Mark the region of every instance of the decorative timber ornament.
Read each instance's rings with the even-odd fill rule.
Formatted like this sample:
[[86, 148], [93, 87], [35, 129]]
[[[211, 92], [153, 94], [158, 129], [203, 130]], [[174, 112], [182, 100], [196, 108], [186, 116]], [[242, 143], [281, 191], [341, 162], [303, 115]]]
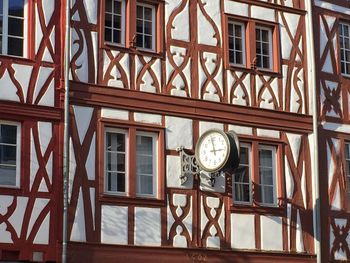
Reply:
[[176, 151], [180, 152], [181, 166], [181, 173], [180, 178], [181, 184], [185, 184], [191, 174], [199, 174], [203, 171], [209, 174], [210, 185], [214, 188], [216, 179], [221, 174], [227, 172], [231, 172], [238, 167], [240, 160], [239, 151], [240, 147], [238, 138], [235, 132], [232, 131], [226, 132], [216, 129], [210, 129], [201, 135], [197, 142], [195, 149], [195, 155], [188, 155], [183, 147], [179, 147]]

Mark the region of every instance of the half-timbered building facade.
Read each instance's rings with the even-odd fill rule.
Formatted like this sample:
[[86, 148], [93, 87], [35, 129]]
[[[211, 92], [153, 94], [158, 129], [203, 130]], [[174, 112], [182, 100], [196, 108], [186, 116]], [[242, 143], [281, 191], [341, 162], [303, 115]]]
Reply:
[[[347, 208], [350, 177], [350, 128], [349, 117], [350, 33], [349, 2], [345, 0], [328, 1], [284, 0], [72, 0], [70, 12], [71, 39], [69, 69], [70, 77], [70, 104], [68, 224], [68, 262], [281, 262], [315, 262], [319, 239], [317, 235], [317, 203], [321, 204], [321, 232], [322, 262], [345, 260], [350, 257], [347, 239], [349, 229]], [[63, 182], [62, 178], [63, 128], [63, 56], [66, 0], [1, 0], [0, 109], [0, 260], [61, 261]], [[219, 174], [213, 181], [210, 174], [199, 170], [194, 161], [195, 146], [201, 135], [211, 129], [236, 132], [240, 141], [240, 166], [233, 172]], [[313, 116], [316, 112], [318, 119], [318, 129], [314, 129]], [[318, 190], [317, 181], [320, 185], [320, 201]]]
[[322, 232], [321, 237], [324, 242], [322, 246], [322, 257], [325, 262], [330, 262], [350, 260], [349, 239], [349, 232], [350, 224], [349, 220], [350, 190], [350, 78], [350, 51], [350, 5], [349, 1], [315, 1], [314, 9], [315, 58], [317, 65], [317, 99], [319, 131], [320, 173], [319, 172], [320, 192], [325, 194], [321, 194], [321, 222]]

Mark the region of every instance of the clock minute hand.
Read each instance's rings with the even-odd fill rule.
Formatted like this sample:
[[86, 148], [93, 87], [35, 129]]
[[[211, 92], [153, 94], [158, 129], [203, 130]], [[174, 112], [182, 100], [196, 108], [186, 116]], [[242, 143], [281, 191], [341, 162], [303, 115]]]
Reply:
[[210, 138], [213, 148], [214, 149], [210, 152], [214, 152], [214, 155], [216, 155], [215, 145], [214, 144], [213, 139], [211, 136]]

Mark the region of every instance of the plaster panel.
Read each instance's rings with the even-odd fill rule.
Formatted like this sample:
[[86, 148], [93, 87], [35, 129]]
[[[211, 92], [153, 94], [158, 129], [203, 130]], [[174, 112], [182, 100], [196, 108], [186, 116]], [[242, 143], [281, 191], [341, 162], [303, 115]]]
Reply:
[[282, 233], [282, 219], [281, 217], [269, 216], [262, 216], [260, 217], [261, 229], [261, 248], [264, 250], [270, 250], [279, 251], [283, 250]]
[[79, 192], [79, 196], [76, 209], [75, 214], [74, 220], [71, 232], [70, 240], [73, 241], [82, 242], [86, 242], [85, 223], [85, 216], [83, 198], [82, 194], [82, 190], [80, 187]]
[[40, 143], [41, 154], [44, 155], [47, 150], [49, 144], [52, 138], [52, 123], [48, 122], [38, 122], [38, 131], [39, 135]]
[[[17, 236], [21, 236], [21, 233], [23, 224], [24, 214], [25, 214], [28, 202], [28, 197], [17, 197], [17, 205], [15, 210], [12, 214], [10, 218], [8, 220], [16, 232], [17, 234]], [[29, 225], [30, 228], [27, 229], [31, 229], [32, 224], [32, 219], [34, 218], [36, 219], [37, 214], [34, 212], [37, 208], [34, 206], [31, 219]], [[37, 203], [38, 202], [34, 203], [37, 204]]]
[[96, 24], [97, 22], [97, 5], [98, 1], [92, 0], [84, 0], [84, 5], [88, 21], [92, 24]]
[[226, 188], [225, 187], [226, 182], [225, 177], [225, 173], [220, 173], [220, 175], [219, 176], [215, 178], [215, 185], [213, 186], [211, 186], [210, 175], [209, 173], [202, 171], [200, 174], [200, 188], [202, 191], [215, 192], [221, 193], [225, 193]]
[[251, 6], [251, 17], [254, 18], [262, 20], [266, 20], [268, 21], [275, 22], [275, 13], [274, 9], [267, 8], [263, 7], [255, 6]]
[[76, 124], [77, 124], [78, 135], [79, 135], [80, 142], [82, 145], [86, 134], [89, 127], [93, 112], [93, 108], [86, 107], [74, 105], [72, 106], [74, 111]]
[[238, 134], [251, 135], [253, 134], [252, 128], [250, 127], [235, 125], [229, 125], [228, 129], [229, 131], [232, 130], [236, 133]]
[[128, 245], [128, 207], [124, 206], [117, 206], [103, 205], [101, 208], [101, 242], [107, 244], [117, 244]]
[[250, 214], [238, 214], [232, 213], [231, 216], [231, 248], [238, 249], [255, 249], [255, 216]]
[[181, 160], [179, 156], [171, 156], [169, 154], [166, 158], [166, 167], [167, 177], [166, 184], [167, 182], [167, 187], [174, 188], [179, 188], [192, 189], [193, 185], [193, 176], [189, 176], [187, 181], [185, 184], [181, 185], [180, 174], [181, 176]]
[[34, 140], [33, 135], [33, 130], [30, 135], [31, 137], [31, 146], [30, 163], [30, 189], [32, 189], [32, 186], [34, 182], [37, 172], [39, 168], [39, 165], [36, 152]]
[[17, 90], [15, 85], [13, 83], [9, 75], [8, 70], [5, 70], [1, 79], [0, 80], [0, 98], [1, 100], [12, 101], [20, 102], [20, 100], [17, 94]]
[[278, 138], [280, 138], [280, 132], [275, 130], [259, 129], [258, 127], [257, 131], [257, 135], [261, 137]]
[[291, 171], [290, 166], [286, 155], [285, 158], [285, 178], [286, 192], [286, 196], [287, 198], [291, 198], [293, 197], [294, 185], [293, 175]]
[[[329, 122], [322, 122], [323, 129], [332, 131], [339, 132], [343, 133], [350, 134], [350, 125], [346, 124], [333, 123]], [[349, 102], [350, 103], [350, 99]], [[350, 106], [350, 104], [348, 105]], [[350, 109], [350, 107], [348, 108]]]
[[[32, 72], [33, 66], [27, 65], [16, 64], [12, 64], [13, 70], [14, 68], [15, 73], [14, 75], [17, 81], [21, 84], [22, 90], [24, 97], [24, 101], [28, 100], [27, 99], [27, 96], [30, 79]], [[53, 96], [51, 99], [54, 100]]]
[[192, 149], [193, 147], [193, 129], [192, 125], [193, 123], [191, 119], [187, 119], [183, 118], [166, 116], [165, 118], [166, 136], [166, 149], [176, 150], [177, 148], [182, 146], [187, 149]]
[[244, 16], [248, 17], [248, 8], [249, 8], [248, 4], [236, 2], [235, 1], [225, 0], [224, 5], [224, 9], [225, 13], [242, 16]]
[[[54, 69], [53, 68], [45, 67], [40, 67], [34, 92], [33, 97], [33, 102], [35, 102], [36, 101], [40, 91], [44, 87], [45, 83], [50, 76], [53, 72]], [[53, 100], [54, 98], [55, 97], [50, 98]]]
[[89, 152], [85, 165], [87, 174], [88, 180], [95, 180], [95, 166], [96, 158], [95, 160], [96, 148], [96, 133], [94, 133], [91, 142]]
[[161, 221], [160, 208], [155, 208], [135, 207], [135, 245], [150, 246], [161, 246]]
[[37, 221], [38, 218], [40, 214], [49, 203], [50, 200], [49, 199], [37, 198], [35, 201], [31, 215], [30, 221], [29, 222], [27, 234], [27, 239], [31, 233], [32, 230], [34, 225]]
[[34, 244], [40, 244], [45, 245], [49, 244], [50, 225], [50, 213], [48, 213], [45, 217], [45, 218], [41, 224], [39, 229], [33, 241]]
[[315, 5], [320, 7], [323, 8], [337, 12], [345, 14], [350, 15], [350, 8], [348, 8], [334, 4], [326, 2], [319, 0], [315, 0], [314, 3]]
[[[189, 9], [188, 4], [189, 6], [189, 1], [186, 1], [186, 3], [184, 7], [181, 12], [178, 13], [175, 17], [172, 24], [171, 31], [171, 35], [173, 39], [181, 40], [186, 41], [190, 41], [190, 30], [189, 13]], [[172, 0], [174, 1], [168, 1], [166, 5], [166, 19], [168, 20], [169, 18], [169, 13], [168, 9], [171, 9], [167, 7], [168, 6], [178, 4], [179, 1], [178, 1]], [[175, 7], [177, 8], [172, 10], [173, 11], [178, 10], [179, 5]], [[174, 2], [173, 4], [169, 3]]]
[[199, 134], [200, 136], [205, 132], [211, 129], [216, 129], [223, 130], [223, 124], [219, 123], [211, 122], [205, 122], [201, 121], [199, 124]]
[[3, 243], [13, 243], [11, 236], [11, 234], [8, 230], [7, 232], [7, 227], [6, 223], [1, 223], [0, 226], [0, 242]]
[[56, 1], [54, 0], [50, 1], [42, 1], [43, 8], [42, 6], [42, 8], [44, 13], [45, 19], [45, 25], [47, 26], [50, 20], [55, 9], [55, 5]]
[[[204, 6], [205, 14], [203, 12], [199, 7], [199, 4], [197, 10], [198, 28], [198, 35], [197, 33], [198, 39], [198, 43], [212, 46], [216, 46], [218, 44], [216, 38], [214, 38], [215, 34], [215, 31], [213, 26], [209, 21], [213, 22], [211, 21], [213, 20], [209, 20], [204, 16], [209, 14]], [[211, 2], [215, 2], [213, 4], [217, 3], [217, 0], [212, 0], [205, 2], [210, 5]], [[221, 5], [217, 4], [217, 8]], [[217, 9], [215, 8], [211, 4], [212, 8]], [[220, 15], [220, 12], [218, 12], [217, 15]]]
[[137, 122], [148, 123], [152, 124], [156, 124], [161, 125], [162, 123], [162, 115], [155, 114], [143, 113], [135, 112], [134, 115], [134, 120]]
[[106, 108], [102, 108], [101, 111], [101, 117], [106, 118], [122, 120], [129, 120], [129, 111], [125, 110], [121, 110]]

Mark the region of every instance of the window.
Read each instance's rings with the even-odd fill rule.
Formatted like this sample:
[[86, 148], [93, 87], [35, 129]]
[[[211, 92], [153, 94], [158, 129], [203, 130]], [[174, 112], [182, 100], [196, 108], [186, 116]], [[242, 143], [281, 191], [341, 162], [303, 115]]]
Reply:
[[137, 6], [136, 29], [136, 46], [141, 48], [153, 50], [155, 45], [155, 10], [154, 6], [146, 4], [140, 3], [138, 3]]
[[101, 6], [100, 10], [101, 18], [101, 37], [100, 41], [102, 45], [101, 47], [106, 49], [117, 48], [121, 49], [130, 48], [129, 52], [136, 53], [145, 53], [149, 52], [154, 53], [159, 53], [163, 51], [164, 43], [164, 11], [165, 2], [161, 0], [149, 0], [145, 1], [129, 0], [103, 0]]
[[267, 204], [271, 205], [276, 204], [276, 200], [275, 171], [276, 167], [275, 162], [275, 148], [270, 146], [259, 146], [259, 174], [260, 180], [261, 202], [263, 204]]
[[105, 41], [111, 43], [117, 44], [124, 45], [125, 41], [125, 0], [105, 0], [105, 26], [104, 33]]
[[157, 164], [156, 153], [156, 135], [152, 133], [141, 132], [137, 132], [136, 137], [136, 164], [137, 186], [137, 195], [146, 195], [154, 196], [156, 187]]
[[252, 193], [251, 184], [251, 172], [250, 168], [251, 164], [251, 147], [248, 145], [242, 145], [240, 148], [240, 165], [236, 170], [233, 176], [233, 199], [235, 203], [251, 203], [251, 191]]
[[[105, 131], [105, 187], [105, 192], [109, 193], [130, 196], [129, 187], [132, 181], [136, 183], [136, 196], [153, 197], [157, 197], [157, 179], [158, 175], [157, 162], [157, 147], [158, 134], [152, 132], [136, 131], [136, 133], [129, 133], [129, 129], [124, 129], [106, 128]], [[129, 165], [136, 165], [135, 174], [132, 173], [129, 168]], [[133, 163], [129, 163], [131, 160], [130, 155], [136, 158]]]
[[[240, 164], [233, 174], [232, 186], [233, 196], [233, 202], [237, 204], [252, 204], [253, 199], [255, 203], [259, 203], [264, 206], [273, 206], [277, 205], [276, 176], [276, 147], [272, 146], [262, 145], [254, 144], [256, 145], [242, 144], [240, 148]], [[252, 162], [254, 154], [257, 156], [256, 164]], [[256, 176], [255, 174], [251, 171], [256, 171]], [[253, 189], [254, 187], [259, 189]]]
[[264, 27], [256, 27], [256, 65], [258, 68], [267, 69], [271, 69], [272, 61], [272, 44], [271, 29]]
[[350, 76], [350, 24], [343, 23], [339, 23], [339, 32], [340, 52], [341, 72], [342, 74]]
[[245, 27], [243, 23], [233, 22], [229, 22], [228, 28], [229, 44], [229, 59], [230, 63], [238, 65], [244, 65], [245, 63]]
[[345, 143], [345, 169], [347, 184], [347, 193], [348, 207], [348, 211], [350, 208], [350, 143]]
[[6, 122], [1, 122], [0, 125], [0, 186], [15, 187], [19, 187], [20, 171], [20, 124], [16, 123]]
[[4, 54], [21, 57], [25, 56], [25, 45], [24, 41], [25, 35], [25, 0], [0, 0], [0, 19], [2, 23], [0, 27], [0, 36], [1, 50], [1, 54]]
[[253, 20], [247, 19], [245, 20], [241, 18], [231, 18], [227, 20], [227, 35], [228, 35], [226, 48], [228, 53], [226, 66], [228, 67], [232, 66], [237, 67], [263, 70], [273, 72], [277, 72], [280, 70], [278, 34], [278, 25], [274, 23], [266, 22], [266, 24], [261, 24]]

